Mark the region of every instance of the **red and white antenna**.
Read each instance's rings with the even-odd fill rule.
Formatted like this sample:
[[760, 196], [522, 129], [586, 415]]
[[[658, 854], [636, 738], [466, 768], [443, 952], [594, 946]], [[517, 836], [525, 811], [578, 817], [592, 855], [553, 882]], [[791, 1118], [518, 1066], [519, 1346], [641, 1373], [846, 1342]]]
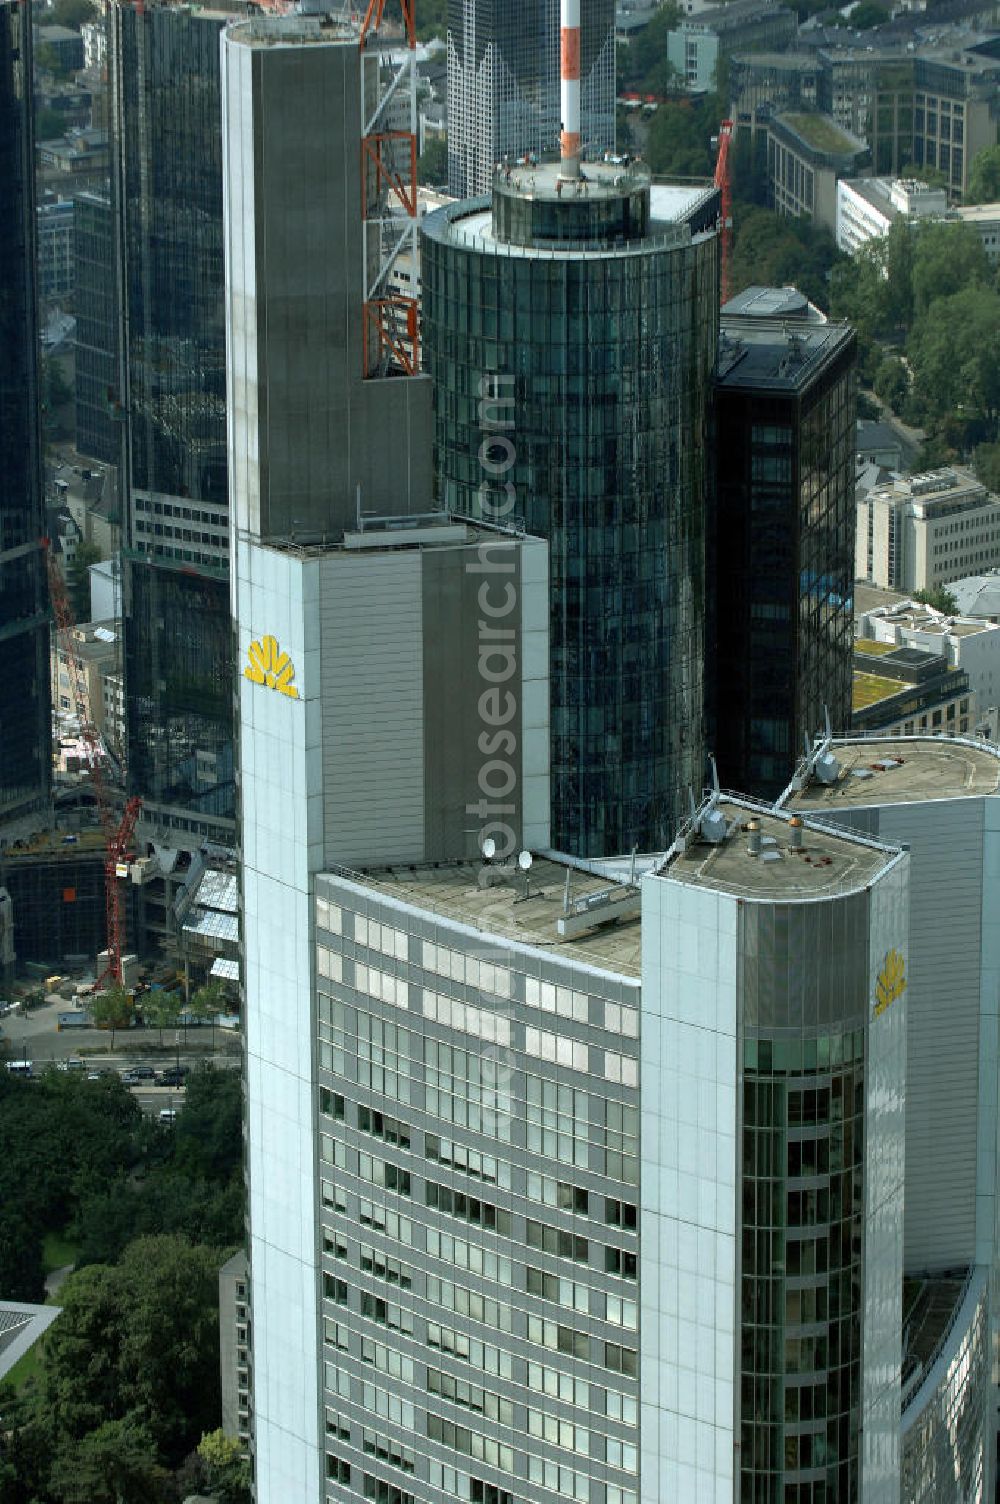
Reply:
[[561, 79], [560, 96], [562, 123], [560, 142], [560, 178], [578, 178], [580, 174], [581, 140], [580, 79], [580, 0], [561, 0], [560, 16], [561, 32]]

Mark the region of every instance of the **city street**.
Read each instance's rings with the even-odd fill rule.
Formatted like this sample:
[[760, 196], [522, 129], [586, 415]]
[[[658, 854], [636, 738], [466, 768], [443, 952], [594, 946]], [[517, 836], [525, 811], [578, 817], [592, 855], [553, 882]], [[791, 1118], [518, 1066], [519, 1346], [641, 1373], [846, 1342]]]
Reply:
[[0, 1019], [0, 1044], [9, 1059], [30, 1059], [37, 1074], [49, 1064], [78, 1057], [90, 1069], [113, 1069], [120, 1072], [138, 1064], [148, 1064], [159, 1070], [177, 1062], [195, 1068], [201, 1063], [211, 1063], [221, 1068], [240, 1068], [241, 1037], [237, 1030], [213, 1029], [209, 1025], [176, 1030], [138, 1027], [116, 1031], [112, 1051], [110, 1031], [75, 1028], [57, 1030], [58, 1013], [68, 1011], [69, 1005], [61, 999], [31, 1010], [27, 1018], [13, 1010]]

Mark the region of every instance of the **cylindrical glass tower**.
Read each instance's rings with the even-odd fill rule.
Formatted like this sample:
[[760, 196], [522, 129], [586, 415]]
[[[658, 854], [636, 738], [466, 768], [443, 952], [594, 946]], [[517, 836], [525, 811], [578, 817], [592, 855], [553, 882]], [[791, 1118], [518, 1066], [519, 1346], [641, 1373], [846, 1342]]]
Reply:
[[549, 539], [551, 578], [551, 754], [553, 843], [576, 854], [595, 856], [668, 845], [692, 785], [698, 791], [704, 783], [703, 680], [705, 646], [707, 417], [718, 324], [717, 194], [714, 189], [653, 189], [643, 168], [611, 162], [585, 165], [579, 182], [560, 179], [558, 164], [499, 168], [491, 200], [456, 203], [427, 217], [422, 236], [422, 295], [426, 361], [435, 383], [435, 454], [439, 501], [454, 512], [517, 523]]

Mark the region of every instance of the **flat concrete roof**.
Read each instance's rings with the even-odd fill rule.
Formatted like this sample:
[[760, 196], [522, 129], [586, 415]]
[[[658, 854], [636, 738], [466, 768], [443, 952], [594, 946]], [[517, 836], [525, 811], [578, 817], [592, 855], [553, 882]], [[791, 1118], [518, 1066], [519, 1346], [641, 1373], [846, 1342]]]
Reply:
[[[716, 846], [699, 841], [682, 850], [673, 848], [659, 875], [692, 885], [722, 891], [750, 901], [791, 902], [839, 896], [864, 888], [887, 867], [897, 854], [894, 848], [805, 823], [802, 850], [791, 849], [789, 816], [764, 811], [757, 807], [722, 798], [717, 806], [730, 828], [726, 840]], [[752, 819], [759, 823], [762, 843], [760, 855], [749, 855], [747, 826]]]
[[[592, 872], [566, 858], [536, 856], [530, 871], [527, 899], [520, 874], [481, 887], [480, 878], [488, 864], [481, 861], [457, 862], [445, 865], [397, 866], [347, 874], [328, 873], [333, 881], [344, 875], [371, 889], [378, 897], [389, 897], [482, 932], [487, 937], [560, 952], [566, 960], [637, 978], [641, 975], [640, 917], [636, 912], [612, 923], [615, 903], [638, 899], [638, 890], [598, 872]], [[570, 904], [603, 893], [609, 894], [608, 923], [570, 939], [558, 934], [557, 921], [563, 917], [567, 871], [570, 875]]]
[[802, 791], [786, 791], [781, 800], [786, 810], [821, 813], [840, 807], [895, 803], [911, 803], [996, 793], [1000, 787], [1000, 749], [990, 744], [943, 737], [875, 737], [833, 743], [832, 750], [842, 767], [837, 783], [827, 786], [815, 782]]

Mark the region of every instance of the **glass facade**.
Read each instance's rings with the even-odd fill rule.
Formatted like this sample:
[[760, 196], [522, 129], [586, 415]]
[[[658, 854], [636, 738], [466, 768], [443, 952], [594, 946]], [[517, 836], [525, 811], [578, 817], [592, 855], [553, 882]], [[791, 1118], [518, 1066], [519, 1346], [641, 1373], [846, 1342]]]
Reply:
[[[990, 1374], [989, 1294], [987, 1270], [973, 1269], [962, 1284], [944, 1341], [917, 1370], [915, 1377], [925, 1380], [904, 1393], [901, 1504], [982, 1504], [988, 1496], [986, 1485], [995, 1391]], [[928, 1290], [921, 1292], [927, 1305], [933, 1304], [933, 1281], [928, 1281]], [[921, 1314], [919, 1297], [913, 1313], [917, 1323]]]
[[51, 763], [48, 598], [41, 538], [44, 532], [38, 405], [33, 137], [31, 114], [31, 39], [28, 8], [8, 0], [0, 0], [0, 202], [4, 206], [0, 239], [0, 640], [3, 644], [4, 670], [0, 687], [0, 821], [45, 807], [49, 788]]
[[[460, 198], [488, 191], [495, 165], [507, 156], [513, 159], [527, 152], [540, 153], [557, 149], [560, 129], [560, 24], [558, 0], [534, 0], [526, 6], [513, 0], [449, 0], [447, 21], [449, 191]], [[602, 153], [615, 145], [614, 0], [582, 0], [580, 11], [581, 128], [584, 145]]]
[[635, 1085], [638, 1057], [637, 980], [596, 974], [435, 922], [431, 914], [326, 875], [318, 877], [315, 903], [317, 1103], [327, 1497], [437, 1504], [444, 1499], [480, 1504], [638, 1503], [638, 1093]]
[[[717, 496], [716, 581], [720, 609], [713, 613], [717, 635], [712, 693], [715, 726], [711, 734], [723, 785], [765, 798], [775, 797], [787, 784], [805, 739], [822, 727], [826, 708], [836, 733], [850, 727], [853, 635], [855, 390], [853, 333], [837, 330], [838, 352], [810, 379], [762, 382], [748, 360], [745, 377], [739, 363], [717, 385], [715, 407]], [[776, 336], [784, 352], [785, 331]]]
[[114, 225], [110, 197], [107, 193], [85, 192], [75, 196], [74, 244], [76, 300], [75, 378], [76, 398], [76, 447], [80, 453], [110, 464], [121, 463], [121, 408], [118, 391], [119, 374], [117, 348], [118, 323], [114, 249]]
[[870, 1359], [885, 1335], [875, 1314], [867, 1331], [865, 1282], [866, 1200], [872, 1168], [866, 1143], [868, 1079], [869, 910], [863, 891], [827, 903], [747, 905], [741, 913], [742, 1096], [741, 1251], [740, 1504], [855, 1504], [861, 1497], [862, 1342]]
[[786, 1041], [748, 1039], [744, 1042], [742, 1219], [741, 1504], [849, 1504], [859, 1498], [858, 1430], [861, 1406], [861, 1312], [864, 1182], [864, 1029]]
[[422, 275], [426, 363], [435, 381], [435, 454], [440, 503], [452, 511], [522, 523], [550, 543], [552, 840], [561, 849], [591, 857], [668, 846], [687, 801], [687, 788], [704, 785], [703, 666], [705, 648], [707, 413], [717, 327], [717, 245], [714, 233], [653, 225], [650, 236], [607, 251], [550, 250], [504, 245], [466, 229], [489, 217], [482, 202], [443, 209], [423, 222]]
[[[123, 575], [126, 717], [131, 785], [143, 796], [146, 819], [201, 835], [229, 836], [234, 806], [230, 610], [225, 556], [205, 562], [204, 538], [215, 541], [227, 515], [222, 149], [219, 46], [225, 15], [156, 4], [141, 8], [115, 3], [111, 15], [111, 67], [114, 109], [113, 183], [124, 323], [121, 343], [122, 385], [127, 401], [123, 497], [125, 528]], [[146, 510], [136, 495], [146, 491], [167, 499], [175, 524], [141, 526]], [[203, 533], [206, 512], [214, 523], [212, 534]]]

